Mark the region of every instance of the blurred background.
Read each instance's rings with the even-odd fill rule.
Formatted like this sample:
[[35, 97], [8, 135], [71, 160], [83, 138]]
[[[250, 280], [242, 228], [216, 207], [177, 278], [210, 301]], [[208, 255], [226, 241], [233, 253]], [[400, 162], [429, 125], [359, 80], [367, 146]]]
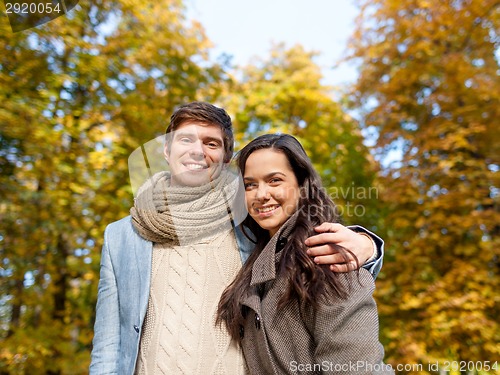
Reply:
[[500, 374], [500, 203], [500, 135], [498, 123], [500, 116], [500, 3], [496, 0], [425, 0], [293, 1], [270, 0], [239, 4], [233, 1], [131, 0], [90, 1], [79, 3], [70, 13], [39, 27], [14, 34], [4, 13], [0, 24], [0, 374], [83, 374], [88, 373], [104, 226], [128, 214], [133, 202], [127, 160], [134, 149], [162, 134], [176, 105], [195, 100], [207, 101], [225, 108], [233, 118], [238, 149], [247, 141], [265, 132], [287, 132], [299, 137], [343, 214], [344, 224], [362, 224], [386, 239], [385, 263], [375, 285], [387, 362], [403, 374]]

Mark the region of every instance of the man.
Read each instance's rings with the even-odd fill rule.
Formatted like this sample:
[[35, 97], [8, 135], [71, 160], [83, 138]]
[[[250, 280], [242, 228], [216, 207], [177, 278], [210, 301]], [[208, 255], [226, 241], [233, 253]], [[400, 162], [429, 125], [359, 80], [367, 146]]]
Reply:
[[[227, 287], [252, 250], [252, 244], [244, 235], [245, 230], [238, 226], [240, 213], [234, 209], [242, 199], [238, 194], [239, 179], [225, 169], [232, 156], [234, 143], [231, 120], [224, 110], [207, 103], [195, 102], [180, 107], [174, 112], [168, 125], [164, 153], [171, 170], [154, 174], [140, 189], [130, 216], [109, 225], [106, 230], [103, 248], [91, 366], [90, 374], [245, 374], [245, 364], [241, 352], [223, 328], [214, 325], [216, 308], [223, 290]], [[360, 228], [364, 234], [359, 234], [338, 224], [325, 223], [317, 229], [319, 234], [308, 239], [306, 244], [317, 263], [330, 264], [336, 272], [352, 269], [352, 264], [334, 265], [340, 261], [328, 243], [335, 242], [351, 250], [362, 265], [374, 252], [374, 243], [378, 245], [378, 260], [364, 265], [376, 276], [380, 268], [383, 243], [379, 238]]]

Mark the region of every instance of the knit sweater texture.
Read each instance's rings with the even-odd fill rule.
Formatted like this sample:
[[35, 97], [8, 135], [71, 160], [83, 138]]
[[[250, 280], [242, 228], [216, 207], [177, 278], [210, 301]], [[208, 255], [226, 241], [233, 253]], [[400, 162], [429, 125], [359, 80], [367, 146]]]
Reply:
[[[245, 374], [245, 364], [241, 351], [230, 338], [224, 326], [215, 326], [215, 316], [220, 296], [242, 266], [226, 203], [220, 201], [230, 199], [234, 196], [225, 175], [207, 186], [191, 189], [189, 199], [181, 189], [169, 186], [169, 175], [162, 174], [154, 176], [139, 198], [133, 212], [134, 226], [140, 235], [153, 242], [151, 285], [148, 306], [143, 328], [135, 373], [139, 375], [176, 374], [230, 375]], [[203, 208], [204, 220], [200, 219], [200, 207]], [[222, 183], [225, 187], [225, 194], [220, 194]], [[206, 205], [211, 205], [211, 210], [206, 210]]]

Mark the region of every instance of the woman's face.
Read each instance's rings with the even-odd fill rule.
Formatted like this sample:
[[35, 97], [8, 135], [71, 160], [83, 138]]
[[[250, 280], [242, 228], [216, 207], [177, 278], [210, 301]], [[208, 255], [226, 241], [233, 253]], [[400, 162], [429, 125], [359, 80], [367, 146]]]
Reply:
[[261, 149], [253, 152], [246, 161], [245, 166], [244, 178], [246, 202], [250, 216], [264, 229], [269, 231], [270, 236], [273, 236], [286, 221], [291, 216], [297, 211], [300, 194], [300, 191], [297, 179], [284, 153], [271, 149]]

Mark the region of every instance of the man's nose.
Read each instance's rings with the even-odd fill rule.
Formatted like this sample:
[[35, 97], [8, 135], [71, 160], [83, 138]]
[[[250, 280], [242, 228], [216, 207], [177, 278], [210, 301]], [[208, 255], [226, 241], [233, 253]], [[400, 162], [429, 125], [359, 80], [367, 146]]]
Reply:
[[203, 158], [205, 155], [204, 148], [202, 142], [198, 141], [194, 142], [193, 142], [189, 151], [191, 156], [195, 157], [199, 157]]

